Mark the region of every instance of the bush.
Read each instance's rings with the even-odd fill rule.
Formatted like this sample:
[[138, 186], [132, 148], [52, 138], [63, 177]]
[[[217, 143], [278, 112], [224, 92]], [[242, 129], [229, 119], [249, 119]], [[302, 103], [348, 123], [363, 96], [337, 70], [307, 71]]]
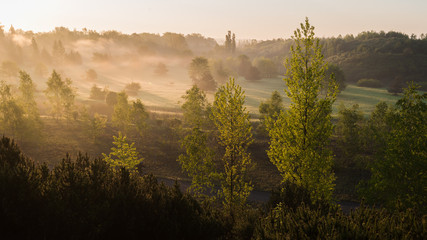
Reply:
[[357, 86], [361, 87], [378, 88], [382, 88], [383, 86], [383, 85], [379, 80], [373, 79], [359, 79], [361, 80], [357, 81]]

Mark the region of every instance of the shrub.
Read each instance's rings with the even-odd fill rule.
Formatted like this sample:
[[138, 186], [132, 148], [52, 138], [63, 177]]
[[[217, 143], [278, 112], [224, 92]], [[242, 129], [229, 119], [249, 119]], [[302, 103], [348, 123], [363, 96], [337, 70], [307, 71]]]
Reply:
[[383, 86], [383, 85], [379, 80], [375, 79], [359, 79], [361, 80], [357, 81], [357, 86], [361, 87], [378, 88], [382, 88]]

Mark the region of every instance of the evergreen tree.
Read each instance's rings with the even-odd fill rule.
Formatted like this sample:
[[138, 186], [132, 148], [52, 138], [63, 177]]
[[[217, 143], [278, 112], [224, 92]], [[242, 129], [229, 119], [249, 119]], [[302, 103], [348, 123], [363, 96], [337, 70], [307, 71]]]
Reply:
[[123, 91], [118, 94], [117, 95], [117, 102], [114, 106], [114, 111], [112, 117], [112, 122], [114, 126], [118, 128], [118, 129], [127, 133], [129, 128], [130, 116], [130, 107], [128, 102], [128, 98], [127, 94]]
[[212, 111], [212, 118], [219, 133], [219, 143], [224, 149], [224, 154], [222, 159], [224, 170], [224, 174], [222, 178], [222, 193], [224, 196], [224, 205], [232, 217], [237, 210], [244, 206], [249, 195], [253, 187], [250, 181], [247, 180], [247, 173], [252, 164], [250, 155], [247, 151], [248, 146], [253, 142], [251, 130], [251, 125], [249, 119], [249, 114], [244, 106], [245, 99], [244, 92], [239, 85], [236, 85], [234, 79], [231, 79], [226, 85], [219, 88], [215, 95], [214, 105]]
[[334, 175], [332, 171], [333, 155], [329, 148], [329, 138], [332, 133], [333, 126], [331, 122], [332, 103], [336, 100], [337, 84], [333, 80], [329, 84], [325, 95], [321, 95], [322, 83], [325, 77], [325, 65], [319, 42], [314, 36], [314, 27], [309, 24], [307, 18], [305, 24], [301, 24], [301, 29], [297, 29], [294, 33], [295, 46], [291, 46], [292, 57], [286, 61], [287, 74], [285, 80], [287, 87], [286, 93], [292, 103], [289, 110], [280, 114], [277, 121], [269, 126], [268, 130], [271, 140], [268, 154], [270, 159], [276, 166], [283, 177], [283, 181], [291, 181], [309, 190], [314, 201], [322, 198], [331, 199], [334, 186]]

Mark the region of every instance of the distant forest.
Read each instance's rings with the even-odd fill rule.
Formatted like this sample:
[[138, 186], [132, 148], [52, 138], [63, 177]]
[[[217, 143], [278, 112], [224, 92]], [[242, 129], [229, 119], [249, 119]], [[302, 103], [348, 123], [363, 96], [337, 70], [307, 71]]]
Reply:
[[[196, 34], [185, 35], [174, 33], [155, 34], [145, 33], [124, 34], [117, 31], [98, 32], [91, 30], [84, 29], [80, 31], [59, 27], [50, 32], [38, 33], [16, 29], [12, 26], [7, 31], [0, 25], [0, 69], [3, 79], [17, 77], [19, 69], [24, 69], [35, 77], [46, 78], [53, 68], [71, 66], [85, 66], [93, 62], [100, 63], [107, 62], [119, 64], [124, 60], [130, 61], [142, 58], [172, 58], [184, 59], [188, 64], [192, 57], [199, 56], [207, 58], [212, 71], [213, 76], [217, 82], [222, 83], [231, 75], [236, 76], [243, 76], [249, 80], [254, 80], [267, 77], [276, 77], [284, 74], [285, 70], [283, 66], [284, 59], [289, 56], [289, 51], [293, 39], [276, 39], [263, 41], [251, 40], [236, 40], [236, 36], [230, 32], [225, 36], [225, 45], [219, 45], [215, 39]], [[362, 79], [374, 79], [379, 81], [383, 87], [388, 87], [393, 84], [411, 81], [418, 82], [425, 90], [427, 79], [427, 35], [416, 36], [395, 32], [380, 32], [366, 31], [355, 36], [349, 35], [321, 39], [325, 60], [339, 67], [344, 72], [347, 83], [355, 83]]]

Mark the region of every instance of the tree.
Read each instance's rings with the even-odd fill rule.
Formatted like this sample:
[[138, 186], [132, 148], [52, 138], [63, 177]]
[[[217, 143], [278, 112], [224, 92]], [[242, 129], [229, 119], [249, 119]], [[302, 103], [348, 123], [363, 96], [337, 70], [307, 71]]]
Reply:
[[106, 125], [107, 119], [108, 118], [97, 113], [94, 114], [93, 117], [90, 116], [86, 108], [84, 108], [82, 114], [81, 112], [83, 122], [83, 126], [85, 130], [85, 132], [92, 140], [95, 143], [98, 137], [104, 133]]
[[132, 82], [128, 84], [127, 84], [124, 89], [126, 93], [130, 96], [137, 96], [139, 92], [139, 91], [141, 88], [140, 84], [136, 82]]
[[329, 82], [332, 80], [328, 77], [331, 76], [333, 74], [335, 78], [335, 80], [338, 85], [338, 87], [339, 91], [343, 91], [346, 87], [346, 80], [345, 75], [341, 68], [338, 66], [333, 64], [329, 64], [327, 69], [325, 72], [326, 77], [325, 80], [323, 89], [326, 90], [328, 86], [328, 82]]
[[114, 139], [113, 144], [117, 147], [112, 147], [110, 152], [108, 156], [104, 153], [102, 154], [105, 160], [112, 168], [117, 169], [124, 168], [134, 173], [138, 171], [137, 165], [143, 161], [143, 158], [138, 158], [138, 153], [135, 148], [133, 143], [129, 144], [126, 140], [126, 136], [123, 136], [119, 131], [119, 136], [113, 136]]
[[191, 89], [187, 90], [185, 95], [181, 97], [185, 100], [185, 101], [181, 107], [183, 111], [183, 118], [184, 124], [192, 128], [196, 127], [201, 128], [206, 126], [208, 119], [209, 121], [208, 115], [208, 111], [209, 105], [206, 98], [206, 94], [199, 88], [195, 84]]
[[35, 100], [35, 92], [36, 88], [29, 74], [24, 71], [20, 71], [20, 80], [19, 89], [21, 93], [19, 100], [19, 102], [22, 107], [25, 117], [26, 139], [31, 139], [31, 137], [37, 138], [42, 133], [40, 132], [42, 125], [40, 118], [40, 116], [36, 101]]
[[291, 46], [291, 57], [287, 59], [285, 64], [287, 71], [285, 81], [287, 87], [285, 91], [291, 102], [290, 108], [287, 112], [282, 111], [277, 121], [269, 125], [268, 129], [271, 140], [268, 154], [271, 162], [276, 165], [284, 180], [292, 182], [309, 190], [314, 201], [324, 198], [330, 201], [334, 186], [334, 175], [332, 171], [333, 155], [329, 148], [329, 139], [332, 133], [333, 126], [331, 122], [332, 103], [336, 100], [337, 86], [332, 76], [326, 92], [322, 97], [321, 90], [325, 75], [326, 64], [324, 63], [319, 40], [314, 37], [314, 27], [309, 24], [307, 17], [304, 24], [301, 24], [301, 29], [296, 30], [293, 37], [295, 46]]
[[245, 79], [250, 80], [259, 80], [260, 78], [260, 74], [258, 69], [252, 65], [252, 64], [248, 56], [244, 55], [240, 55], [238, 58], [238, 67], [237, 71], [239, 75], [245, 77]]
[[240, 86], [236, 85], [234, 79], [230, 79], [226, 85], [220, 87], [216, 93], [212, 111], [212, 119], [218, 131], [219, 137], [219, 143], [224, 149], [224, 154], [222, 159], [224, 170], [224, 174], [221, 181], [222, 189], [222, 193], [224, 197], [224, 204], [229, 213], [233, 217], [236, 210], [243, 207], [253, 187], [251, 183], [247, 179], [247, 173], [252, 164], [250, 155], [247, 151], [248, 146], [253, 142], [251, 130], [252, 128], [249, 119], [249, 114], [244, 106], [245, 98], [244, 93]]
[[189, 75], [192, 80], [193, 80], [193, 84], [197, 85], [200, 89], [207, 91], [216, 89], [216, 83], [213, 78], [208, 64], [208, 60], [206, 58], [202, 57], [197, 57], [192, 60], [192, 61], [189, 67]]
[[147, 127], [147, 123], [146, 122], [148, 118], [148, 114], [144, 105], [139, 98], [136, 101], [132, 103], [132, 106], [130, 110], [130, 121], [132, 125], [135, 129], [138, 134], [142, 137]]
[[179, 156], [178, 160], [184, 172], [186, 172], [192, 179], [192, 183], [190, 189], [194, 194], [196, 196], [205, 200], [210, 198], [208, 193], [213, 194], [215, 190], [214, 185], [214, 181], [218, 179], [218, 175], [216, 172], [214, 161], [214, 153], [208, 146], [208, 133], [203, 131], [203, 127], [207, 126], [208, 118], [208, 111], [209, 105], [207, 101], [205, 93], [194, 84], [193, 87], [185, 92], [187, 94], [181, 97], [186, 100], [181, 107], [183, 111], [185, 125], [191, 128], [191, 132], [181, 141], [181, 147], [186, 152]]
[[259, 70], [261, 76], [265, 78], [272, 78], [277, 76], [278, 69], [276, 63], [272, 60], [269, 58], [261, 57], [263, 58], [258, 58], [253, 61], [253, 65]]
[[95, 100], [101, 100], [103, 101], [106, 97], [107, 92], [106, 89], [103, 90], [95, 84], [94, 84], [91, 89], [89, 98]]
[[60, 64], [64, 60], [65, 54], [65, 49], [63, 45], [61, 40], [57, 40], [59, 41], [54, 41], [53, 49], [52, 54], [53, 57], [56, 64]]
[[401, 204], [405, 207], [418, 207], [420, 211], [425, 213], [427, 204], [427, 163], [426, 159], [427, 153], [427, 93], [420, 94], [416, 91], [417, 86], [412, 83], [404, 91], [403, 97], [397, 101], [396, 106], [397, 110], [394, 114], [390, 114], [391, 120], [391, 129], [387, 135], [386, 144], [383, 158], [376, 159], [370, 166], [372, 176], [364, 193], [368, 200], [381, 203], [388, 207], [393, 208]]
[[270, 124], [275, 122], [280, 114], [280, 112], [284, 110], [283, 101], [282, 97], [279, 93], [278, 91], [274, 91], [272, 94], [270, 99], [265, 102], [261, 102], [259, 107], [260, 119], [261, 124], [260, 127], [261, 133], [266, 134], [267, 124]]
[[207, 134], [198, 127], [194, 127], [191, 132], [182, 140], [181, 145], [185, 152], [179, 156], [178, 160], [184, 172], [186, 172], [192, 180], [192, 182], [189, 190], [194, 193], [195, 196], [205, 200], [209, 199], [211, 195], [215, 196], [215, 181], [220, 177], [216, 171], [214, 160], [214, 153], [207, 145]]
[[106, 95], [105, 100], [107, 105], [111, 107], [114, 107], [115, 104], [117, 104], [117, 99], [118, 94], [116, 92], [108, 91], [108, 93]]
[[59, 75], [54, 69], [51, 75], [47, 82], [47, 89], [45, 90], [45, 94], [52, 106], [51, 112], [57, 119], [65, 115], [69, 119], [71, 116], [74, 105], [75, 93], [73, 88], [71, 87], [72, 81], [68, 77], [64, 82], [62, 79], [60, 73]]
[[154, 70], [154, 74], [158, 76], [163, 76], [167, 75], [168, 70], [169, 71], [164, 63], [160, 62], [159, 62]]
[[98, 77], [98, 76], [95, 70], [93, 69], [88, 69], [86, 72], [86, 80], [89, 81], [96, 81]]
[[236, 49], [236, 45], [235, 36], [234, 32], [232, 35], [231, 31], [228, 31], [227, 35], [225, 37], [226, 39], [224, 45], [225, 48], [228, 53], [234, 54], [234, 53]]
[[360, 160], [361, 154], [363, 147], [363, 131], [365, 130], [363, 113], [359, 109], [359, 105], [355, 103], [351, 108], [347, 108], [343, 105], [340, 105], [338, 115], [338, 123], [337, 121], [335, 132], [337, 136], [337, 147], [342, 151], [343, 155], [341, 156], [344, 163], [345, 167], [354, 167], [358, 162], [360, 165]]
[[128, 98], [127, 94], [123, 91], [118, 94], [117, 95], [117, 102], [114, 106], [114, 111], [112, 117], [112, 122], [114, 126], [115, 126], [126, 133], [128, 132], [129, 128], [130, 114], [129, 116], [130, 111], [130, 107], [128, 102]]
[[24, 128], [24, 112], [22, 108], [13, 97], [11, 93], [11, 86], [6, 84], [4, 81], [0, 81], [0, 127], [4, 134], [9, 134], [15, 137], [21, 136]]

